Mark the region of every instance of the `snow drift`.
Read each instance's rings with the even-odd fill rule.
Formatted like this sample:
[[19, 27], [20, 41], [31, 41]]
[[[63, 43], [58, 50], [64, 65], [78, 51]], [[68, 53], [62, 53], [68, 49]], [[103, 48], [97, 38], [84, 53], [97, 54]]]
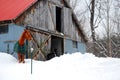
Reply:
[[33, 59], [33, 72], [31, 75], [31, 60], [29, 59], [24, 60], [27, 62], [25, 64], [21, 63], [19, 64], [15, 58], [8, 54], [4, 53], [0, 53], [0, 80], [120, 80], [120, 75], [119, 77], [120, 71], [120, 59], [110, 58], [100, 58], [96, 57], [93, 55], [88, 53], [82, 54], [78, 52], [76, 53], [70, 54], [66, 54], [62, 56], [58, 57], [56, 57], [48, 61], [42, 62], [44, 61], [34, 61]]

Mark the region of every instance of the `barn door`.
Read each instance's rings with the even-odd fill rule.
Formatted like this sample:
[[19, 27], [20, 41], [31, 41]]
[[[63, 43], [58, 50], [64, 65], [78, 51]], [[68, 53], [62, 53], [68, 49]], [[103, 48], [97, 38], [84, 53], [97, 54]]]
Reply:
[[64, 44], [63, 38], [62, 38], [55, 36], [51, 36], [51, 53], [55, 53], [56, 56], [58, 56], [62, 55], [64, 51], [64, 46], [63, 48]]
[[33, 39], [32, 39], [30, 44], [29, 42], [29, 47], [32, 48], [33, 48], [32, 55], [33, 53], [33, 59], [38, 60], [46, 60], [46, 56], [48, 52], [49, 54], [50, 49], [49, 51], [49, 45], [51, 44], [49, 44], [51, 36], [51, 35], [44, 34], [36, 32], [32, 32], [31, 30], [31, 35]]
[[61, 18], [62, 24], [62, 29], [64, 30], [64, 34], [68, 35], [72, 34], [71, 33], [72, 28], [71, 30], [72, 27], [72, 19], [71, 15], [72, 17], [71, 10], [68, 8], [63, 7], [62, 9], [62, 13], [61, 17], [63, 18]]

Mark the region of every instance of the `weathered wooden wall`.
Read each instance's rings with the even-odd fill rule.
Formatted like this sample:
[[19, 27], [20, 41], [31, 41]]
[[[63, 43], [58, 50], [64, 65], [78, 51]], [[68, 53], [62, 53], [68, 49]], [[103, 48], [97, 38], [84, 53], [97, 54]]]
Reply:
[[63, 22], [62, 26], [64, 27], [64, 34], [68, 36], [69, 36], [68, 39], [77, 40], [75, 41], [80, 41], [81, 43], [81, 38], [78, 33], [78, 31], [74, 22], [72, 18], [72, 13], [71, 9], [64, 7], [62, 10], [62, 22], [63, 20], [62, 24]]
[[47, 31], [57, 32], [56, 31], [56, 16], [57, 18], [56, 13], [56, 6], [59, 7], [61, 7], [61, 22], [63, 33], [64, 34], [68, 37], [67, 38], [78, 41], [81, 41], [81, 39], [78, 33], [78, 31], [74, 22], [72, 18], [72, 10], [63, 6], [62, 1], [63, 0], [49, 0], [47, 1], [38, 1], [32, 8], [28, 13], [27, 12], [25, 17], [24, 15], [24, 19], [22, 21], [24, 25], [30, 25], [37, 28], [41, 29], [41, 28]]
[[[47, 22], [48, 18], [48, 12], [46, 2], [40, 1], [37, 3], [36, 4], [31, 11], [31, 12], [28, 13], [24, 20], [24, 23], [32, 26], [36, 28], [40, 28], [49, 29], [47, 25], [48, 20]], [[52, 28], [51, 27], [51, 29], [52, 29]]]
[[63, 6], [64, 6], [63, 1], [64, 0], [47, 0], [50, 2], [55, 5], [60, 6], [58, 7]]

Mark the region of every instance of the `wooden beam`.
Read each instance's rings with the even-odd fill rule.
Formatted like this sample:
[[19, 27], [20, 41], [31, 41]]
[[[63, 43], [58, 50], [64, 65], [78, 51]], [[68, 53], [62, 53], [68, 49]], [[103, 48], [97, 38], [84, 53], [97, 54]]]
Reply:
[[29, 30], [33, 32], [36, 32], [41, 33], [47, 35], [51, 35], [63, 38], [65, 38], [65, 35], [58, 32], [46, 30], [36, 28], [29, 26]]

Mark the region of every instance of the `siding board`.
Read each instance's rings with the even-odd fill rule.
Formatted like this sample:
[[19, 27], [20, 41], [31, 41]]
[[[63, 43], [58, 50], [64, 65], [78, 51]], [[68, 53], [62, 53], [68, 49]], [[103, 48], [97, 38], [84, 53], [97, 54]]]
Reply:
[[64, 34], [69, 35], [67, 36], [71, 37], [71, 25], [72, 27], [70, 18], [71, 16], [70, 17], [71, 13], [69, 9], [64, 7], [63, 7], [62, 12], [63, 13], [62, 16], [63, 23], [62, 21], [64, 29]]
[[47, 24], [48, 28], [50, 31], [54, 31], [56, 26], [56, 22], [55, 24], [56, 20], [55, 21], [56, 17], [56, 13], [55, 12], [56, 6], [50, 3], [48, 3], [48, 9], [47, 7], [48, 11], [48, 17]]
[[[19, 38], [21, 34], [24, 29], [23, 27], [13, 24], [10, 24], [8, 25], [9, 29], [7, 34], [0, 34], [0, 51], [5, 52], [7, 52], [7, 46], [9, 43], [9, 53], [11, 54], [13, 52], [13, 48], [15, 43]], [[1, 37], [2, 37], [2, 38], [1, 39]]]
[[35, 6], [33, 10], [32, 10], [28, 13], [27, 14], [27, 18], [26, 16], [23, 22], [29, 25], [31, 25], [37, 28], [39, 28], [39, 27], [47, 29], [48, 27], [45, 26], [46, 20], [47, 20], [46, 17], [47, 13], [46, 4], [42, 1], [43, 2], [38, 2], [36, 6]]

